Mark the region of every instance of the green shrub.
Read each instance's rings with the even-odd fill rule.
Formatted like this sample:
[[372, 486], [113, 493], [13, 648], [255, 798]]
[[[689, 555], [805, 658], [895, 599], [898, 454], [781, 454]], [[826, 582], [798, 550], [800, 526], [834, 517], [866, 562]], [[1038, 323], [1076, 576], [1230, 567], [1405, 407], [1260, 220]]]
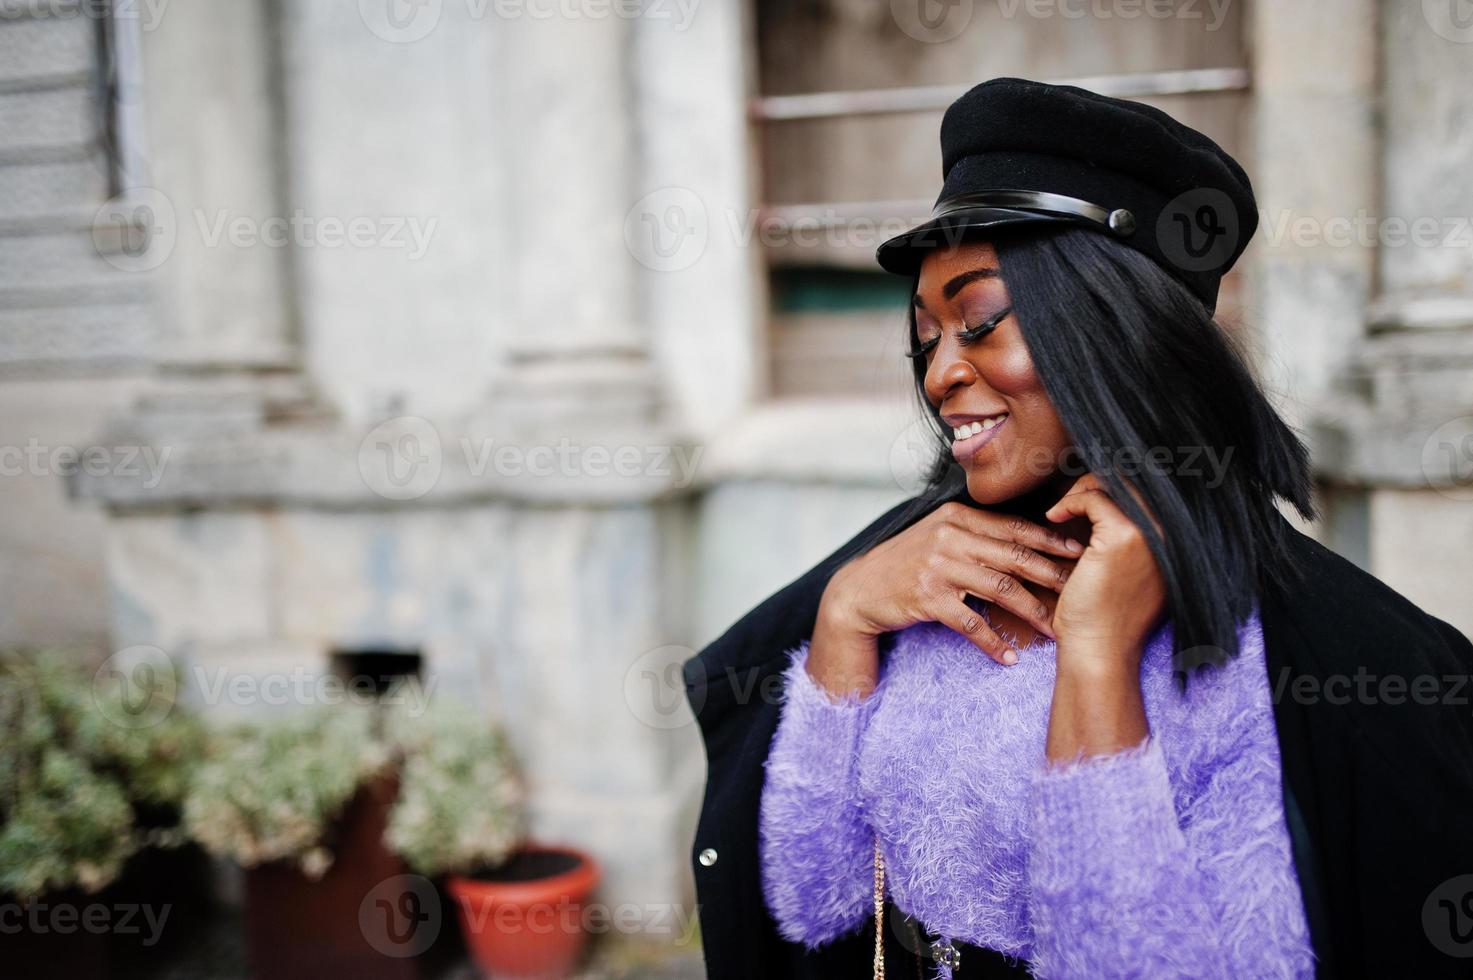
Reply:
[[185, 805], [185, 827], [190, 836], [213, 854], [230, 858], [245, 868], [275, 861], [293, 861], [310, 877], [320, 877], [331, 864], [332, 854], [324, 838], [362, 783], [383, 772], [393, 760], [389, 744], [374, 732], [375, 712], [364, 706], [344, 706], [306, 710], [268, 722], [235, 725], [212, 736], [202, 763], [196, 768]]
[[386, 835], [389, 844], [415, 871], [431, 877], [446, 873], [468, 873], [496, 866], [506, 860], [525, 840], [524, 790], [504, 735], [493, 724], [463, 708], [445, 706], [439, 711], [416, 720], [399, 718], [395, 733], [404, 755], [398, 800], [392, 812]]
[[[0, 891], [31, 897], [47, 891], [78, 887], [91, 893], [114, 881], [129, 857], [145, 845], [177, 843], [179, 835], [154, 818], [180, 803], [202, 744], [203, 730], [197, 718], [170, 701], [142, 723], [132, 724], [118, 711], [123, 683], [111, 672], [92, 672], [80, 659], [55, 653], [0, 653]], [[139, 819], [142, 807], [151, 809], [149, 822]], [[177, 689], [177, 675], [165, 678]]]

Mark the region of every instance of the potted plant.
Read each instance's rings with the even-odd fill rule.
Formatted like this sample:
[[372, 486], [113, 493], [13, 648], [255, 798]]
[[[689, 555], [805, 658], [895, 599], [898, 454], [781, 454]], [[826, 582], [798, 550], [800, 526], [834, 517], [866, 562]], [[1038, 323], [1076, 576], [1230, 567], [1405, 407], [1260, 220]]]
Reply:
[[403, 749], [400, 794], [389, 821], [388, 841], [413, 870], [431, 878], [445, 875], [467, 945], [480, 968], [495, 978], [556, 978], [569, 976], [582, 956], [588, 935], [582, 912], [601, 875], [597, 861], [580, 850], [530, 842], [525, 835], [524, 790], [503, 733], [465, 709], [448, 708], [424, 718], [402, 721], [396, 737]]
[[361, 927], [359, 909], [364, 897], [382, 882], [404, 873], [403, 863], [382, 843], [385, 824], [396, 793], [391, 746], [378, 734], [377, 716], [367, 705], [309, 708], [261, 723], [240, 724], [215, 733], [193, 780], [184, 811], [188, 833], [213, 854], [237, 862], [245, 871], [245, 922], [247, 943], [254, 973], [259, 976], [315, 978], [344, 975], [381, 978], [413, 977], [418, 973], [412, 960], [384, 956]]
[[[146, 865], [157, 865], [159, 849], [179, 846], [178, 807], [203, 734], [196, 718], [172, 704], [172, 696], [160, 706], [133, 698], [125, 677], [87, 673], [80, 660], [55, 653], [36, 654], [0, 654], [0, 903], [20, 905], [22, 930], [7, 940], [9, 966], [28, 976], [105, 976], [115, 947], [137, 933], [66, 925], [89, 906], [146, 905], [173, 908], [176, 896], [160, 893]], [[149, 706], [147, 716], [129, 715], [128, 707]], [[188, 858], [170, 867], [176, 872], [189, 868]], [[184, 874], [174, 874], [174, 881], [188, 887]], [[149, 935], [151, 945], [163, 936]]]

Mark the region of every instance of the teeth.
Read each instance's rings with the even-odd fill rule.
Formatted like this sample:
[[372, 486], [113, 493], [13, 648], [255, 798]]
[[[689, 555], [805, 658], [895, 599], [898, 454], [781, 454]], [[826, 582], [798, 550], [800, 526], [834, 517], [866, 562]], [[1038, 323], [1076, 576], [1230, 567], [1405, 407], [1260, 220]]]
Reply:
[[1006, 417], [1005, 414], [973, 422], [954, 428], [954, 438], [958, 441], [968, 438], [995, 427]]

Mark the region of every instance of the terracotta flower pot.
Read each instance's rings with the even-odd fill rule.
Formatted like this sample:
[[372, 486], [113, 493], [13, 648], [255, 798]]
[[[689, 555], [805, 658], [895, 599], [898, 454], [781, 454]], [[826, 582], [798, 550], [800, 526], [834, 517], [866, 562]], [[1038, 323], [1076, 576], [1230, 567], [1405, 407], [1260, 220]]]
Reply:
[[451, 876], [447, 885], [455, 901], [466, 944], [481, 969], [494, 979], [554, 980], [572, 975], [588, 939], [582, 908], [600, 879], [600, 867], [590, 855], [572, 848], [535, 845], [527, 845], [499, 869], [474, 877]]
[[252, 976], [274, 980], [321, 980], [328, 977], [350, 976], [363, 980], [415, 980], [421, 973], [416, 955], [424, 945], [422, 924], [416, 916], [386, 920], [378, 909], [364, 910], [365, 896], [371, 896], [387, 881], [397, 881], [407, 870], [383, 842], [389, 811], [397, 795], [397, 780], [390, 775], [364, 785], [347, 806], [332, 831], [333, 866], [318, 880], [309, 879], [294, 864], [274, 863], [248, 869], [245, 874], [245, 934]]

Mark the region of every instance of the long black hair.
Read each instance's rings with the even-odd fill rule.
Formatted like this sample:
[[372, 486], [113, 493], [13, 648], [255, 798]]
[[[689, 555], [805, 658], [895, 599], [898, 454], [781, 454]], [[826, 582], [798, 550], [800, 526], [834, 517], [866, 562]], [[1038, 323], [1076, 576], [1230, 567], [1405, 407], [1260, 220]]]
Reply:
[[[1204, 663], [1219, 663], [1238, 652], [1237, 631], [1264, 587], [1291, 585], [1295, 573], [1286, 556], [1289, 528], [1276, 506], [1281, 499], [1307, 519], [1313, 518], [1311, 469], [1307, 449], [1266, 398], [1236, 344], [1190, 291], [1148, 257], [1095, 231], [1072, 228], [997, 235], [993, 241], [1018, 325], [1046, 391], [1072, 441], [1080, 463], [1104, 482], [1114, 500], [1144, 534], [1165, 579], [1179, 671]], [[938, 452], [924, 491], [879, 537], [883, 538], [966, 489], [966, 474], [950, 454], [950, 431], [924, 394], [925, 360], [913, 359], [917, 393], [935, 432]], [[1161, 534], [1129, 490], [1126, 479], [1161, 524]], [[914, 309], [909, 314], [910, 345], [917, 344]], [[1204, 473], [1203, 459], [1214, 461], [1214, 472]]]

